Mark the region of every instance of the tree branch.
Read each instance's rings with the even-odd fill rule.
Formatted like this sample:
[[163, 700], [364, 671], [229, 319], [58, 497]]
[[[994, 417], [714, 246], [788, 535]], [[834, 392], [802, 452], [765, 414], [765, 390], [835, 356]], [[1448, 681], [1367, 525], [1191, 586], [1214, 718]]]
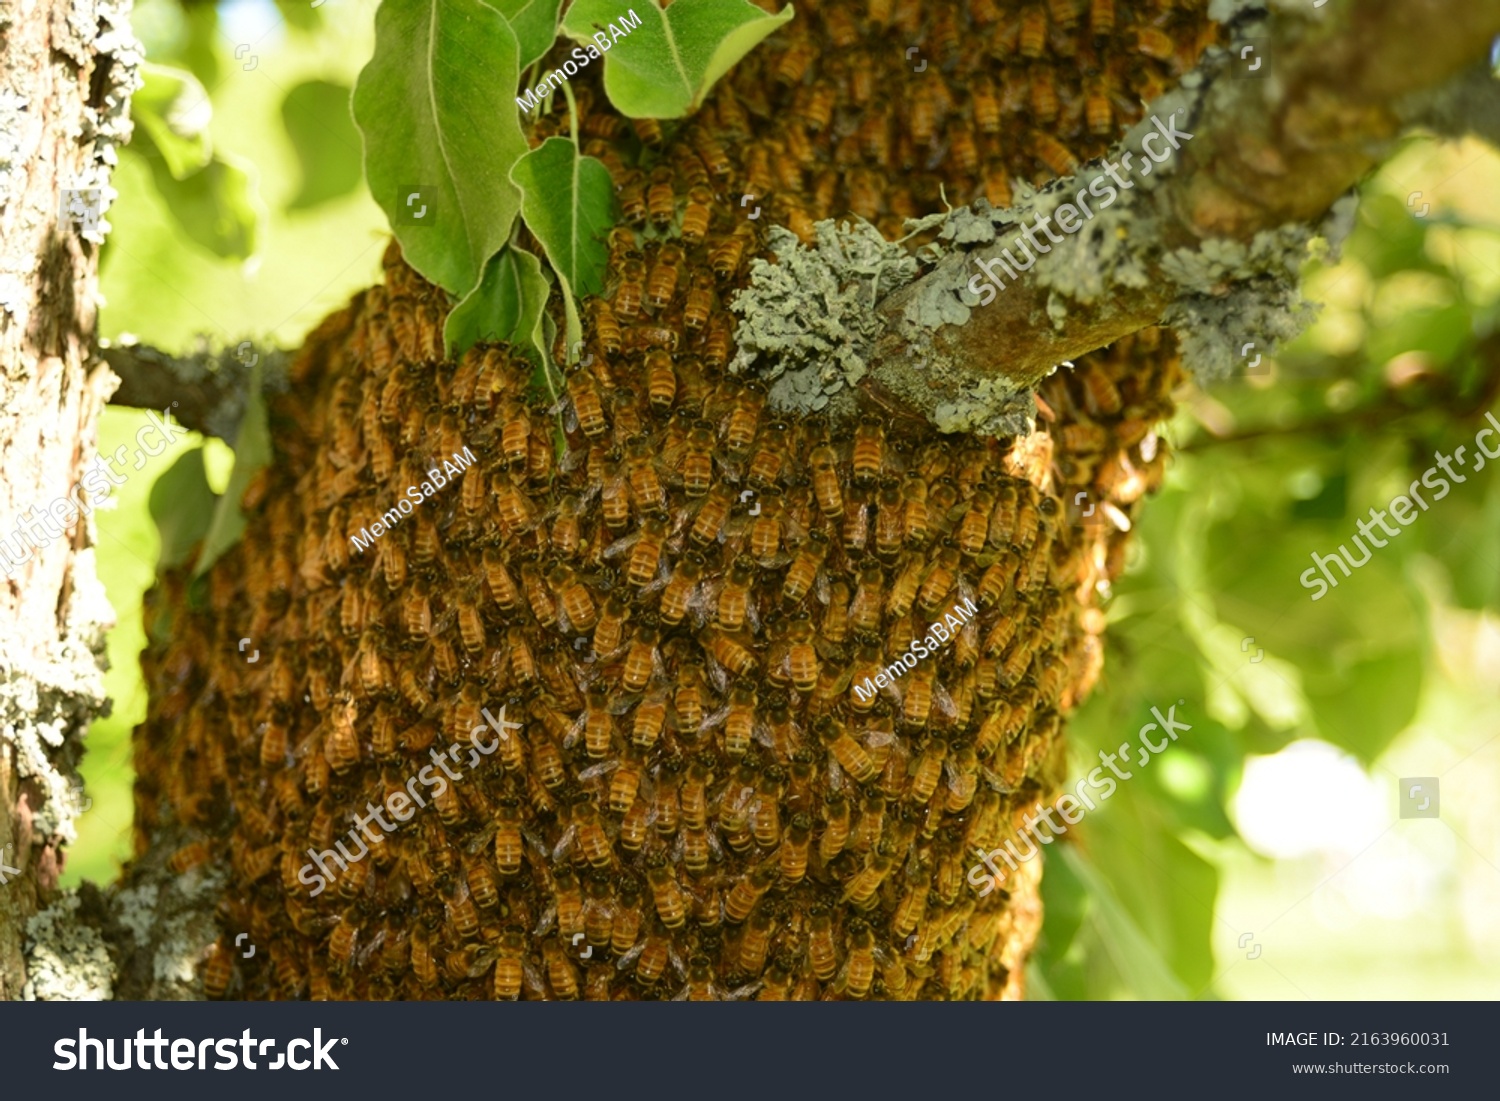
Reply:
[[102, 346], [99, 353], [122, 382], [111, 398], [111, 404], [163, 410], [174, 403], [173, 416], [186, 427], [233, 444], [245, 407], [245, 396], [250, 383], [252, 369], [259, 359], [262, 369], [262, 386], [265, 391], [282, 392], [287, 388], [287, 355], [279, 351], [260, 349], [247, 340], [231, 351], [226, 348], [214, 353], [204, 346], [185, 357], [173, 356], [149, 345], [127, 342]]
[[[1235, 49], [1210, 51], [1202, 67], [1153, 105], [1113, 156], [1138, 155], [1135, 179], [1110, 173], [1122, 167], [1107, 159], [1032, 194], [1023, 190], [1010, 210], [992, 211], [982, 202], [952, 215], [942, 235], [957, 246], [920, 279], [883, 299], [877, 308], [885, 324], [863, 388], [880, 402], [917, 411], [947, 430], [1015, 430], [994, 399], [1008, 393], [1012, 411], [1026, 404], [1017, 398], [1063, 362], [1155, 324], [1167, 322], [1188, 331], [1185, 355], [1207, 377], [1227, 374], [1240, 361], [1241, 338], [1258, 338], [1262, 349], [1299, 331], [1295, 274], [1325, 214], [1346, 225], [1353, 208], [1337, 201], [1387, 154], [1403, 127], [1423, 123], [1447, 135], [1468, 128], [1490, 136], [1500, 131], [1495, 82], [1480, 62], [1500, 28], [1500, 0], [1334, 0], [1317, 16], [1280, 14], [1269, 23], [1259, 15], [1237, 21]], [[1033, 228], [1036, 250], [1023, 246], [1022, 230], [1071, 203], [1075, 217], [1085, 202], [1095, 206], [1080, 232], [1049, 245], [1042, 229]], [[1161, 166], [1146, 164], [1141, 142], [1159, 129], [1152, 116], [1193, 135]], [[1003, 287], [993, 300], [975, 297], [979, 261], [998, 275]], [[1242, 44], [1253, 47], [1267, 71], [1251, 79], [1241, 59]], [[1112, 190], [1115, 178], [1126, 184], [1112, 210], [1089, 198]], [[1010, 273], [992, 263], [1009, 249]], [[1335, 224], [1324, 231], [1337, 240], [1345, 227]]]

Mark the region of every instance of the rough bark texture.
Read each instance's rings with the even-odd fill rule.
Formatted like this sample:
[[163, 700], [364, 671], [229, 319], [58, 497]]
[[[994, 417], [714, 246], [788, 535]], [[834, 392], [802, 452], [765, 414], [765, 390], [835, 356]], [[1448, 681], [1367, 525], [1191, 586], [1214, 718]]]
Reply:
[[[93, 363], [97, 251], [108, 223], [80, 225], [58, 218], [64, 189], [93, 190], [101, 216], [108, 206], [110, 165], [129, 127], [125, 112], [139, 56], [127, 25], [128, 3], [21, 0], [0, 11], [0, 411], [0, 539], [16, 565], [0, 587], [0, 859], [17, 870], [0, 889], [0, 997], [107, 995], [110, 966], [97, 936], [81, 927], [60, 932], [54, 950], [32, 957], [29, 974], [21, 956], [29, 918], [54, 894], [65, 842], [72, 840], [81, 799], [72, 781], [82, 733], [104, 705], [100, 662], [110, 613], [95, 575], [89, 520], [29, 525], [21, 516], [71, 494], [95, 448], [95, 422], [113, 383], [107, 370]], [[18, 536], [17, 523], [35, 535]]]

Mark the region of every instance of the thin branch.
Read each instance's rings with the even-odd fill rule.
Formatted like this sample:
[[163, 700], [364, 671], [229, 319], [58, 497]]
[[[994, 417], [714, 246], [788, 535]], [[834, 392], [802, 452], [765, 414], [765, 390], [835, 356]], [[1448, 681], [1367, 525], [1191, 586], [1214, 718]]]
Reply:
[[186, 427], [233, 444], [244, 411], [246, 392], [257, 356], [265, 361], [263, 390], [281, 392], [287, 388], [286, 354], [272, 350], [259, 350], [247, 340], [232, 350], [213, 352], [204, 347], [187, 356], [174, 356], [150, 346], [131, 342], [105, 345], [99, 353], [122, 382], [110, 400], [111, 404], [164, 410], [175, 402], [174, 418]]
[[[1035, 258], [1034, 266], [1001, 278], [1003, 289], [989, 304], [975, 305], [975, 261], [993, 262], [1007, 247], [1018, 260], [1034, 255], [1017, 247], [1024, 222], [1059, 209], [1107, 174], [1095, 164], [998, 214], [975, 203], [966, 226], [986, 216], [996, 225], [992, 242], [949, 254], [923, 278], [883, 300], [878, 308], [887, 326], [877, 345], [866, 390], [885, 404], [905, 405], [942, 424], [940, 411], [968, 392], [1031, 387], [1059, 364], [1162, 321], [1192, 301], [1232, 334], [1243, 304], [1234, 295], [1255, 294], [1272, 306], [1296, 303], [1287, 269], [1337, 201], [1389, 152], [1404, 126], [1416, 123], [1488, 133], [1498, 132], [1495, 91], [1479, 81], [1479, 62], [1500, 29], [1500, 0], [1334, 0], [1316, 16], [1279, 13], [1273, 21], [1241, 20], [1236, 39], [1253, 45], [1268, 70], [1261, 79], [1233, 69], [1241, 54], [1213, 50], [1201, 69], [1156, 103], [1120, 147], [1140, 157], [1141, 141], [1175, 110], [1175, 125], [1194, 136], [1148, 182], [1144, 166], [1119, 204]], [[970, 307], [963, 323], [922, 324], [920, 304], [936, 295]], [[1202, 249], [1208, 239], [1238, 243], [1239, 254]], [[1462, 115], [1475, 109], [1480, 117], [1468, 125]]]

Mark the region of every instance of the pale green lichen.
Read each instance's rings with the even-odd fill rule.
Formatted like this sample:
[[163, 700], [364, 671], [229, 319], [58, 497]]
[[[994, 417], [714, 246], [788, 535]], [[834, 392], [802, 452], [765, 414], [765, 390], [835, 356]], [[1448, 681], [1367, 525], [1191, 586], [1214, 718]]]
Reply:
[[27, 924], [27, 980], [21, 998], [31, 1001], [88, 1001], [109, 1000], [113, 993], [114, 967], [100, 932], [80, 919], [78, 895], [67, 891], [50, 906], [31, 917]]
[[919, 263], [904, 247], [885, 240], [873, 226], [863, 222], [839, 225], [828, 219], [816, 225], [816, 247], [805, 248], [793, 233], [779, 227], [771, 228], [768, 241], [779, 262], [756, 261], [752, 266], [750, 286], [737, 295], [731, 306], [743, 316], [735, 337], [739, 348], [730, 371], [743, 374], [755, 366], [757, 375], [769, 382], [772, 408], [808, 411], [852, 403], [846, 388], [858, 384], [868, 372], [872, 346], [882, 327], [874, 305], [883, 297], [916, 278]]

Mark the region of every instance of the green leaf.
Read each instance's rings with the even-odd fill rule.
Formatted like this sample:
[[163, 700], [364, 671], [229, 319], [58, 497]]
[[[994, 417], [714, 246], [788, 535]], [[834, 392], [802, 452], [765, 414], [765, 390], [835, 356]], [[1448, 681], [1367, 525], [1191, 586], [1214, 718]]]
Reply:
[[216, 4], [188, 4], [180, 9], [186, 35], [180, 48], [180, 59], [185, 62], [204, 85], [214, 87], [218, 85], [222, 72], [218, 50], [219, 32], [218, 10]]
[[317, 31], [324, 24], [320, 8], [312, 6], [307, 0], [275, 0], [276, 6], [285, 23], [292, 28], [305, 33]]
[[191, 239], [222, 258], [248, 259], [257, 252], [264, 212], [250, 168], [242, 166], [216, 154], [206, 167], [180, 180], [173, 177], [161, 156], [148, 156], [154, 180], [168, 210]]
[[517, 161], [510, 176], [522, 191], [521, 207], [528, 227], [542, 244], [554, 270], [572, 294], [584, 296], [603, 293], [607, 257], [605, 235], [613, 224], [614, 187], [607, 168], [597, 159], [580, 155], [573, 141], [553, 136]]
[[501, 12], [509, 22], [518, 40], [520, 53], [519, 67], [526, 69], [548, 52], [556, 38], [558, 18], [562, 0], [493, 0], [492, 6]]
[[350, 112], [351, 89], [347, 86], [320, 80], [311, 80], [295, 86], [288, 92], [281, 105], [282, 122], [296, 153], [303, 175], [298, 193], [288, 204], [288, 210], [307, 209], [354, 191], [361, 179], [361, 143]]
[[258, 362], [251, 370], [245, 414], [239, 426], [234, 443], [235, 462], [226, 491], [218, 500], [193, 574], [194, 578], [201, 577], [219, 557], [234, 546], [242, 537], [246, 521], [239, 507], [240, 501], [252, 477], [272, 460], [273, 452], [262, 388], [262, 369]]
[[1119, 900], [1108, 882], [1077, 846], [1063, 845], [1060, 856], [1088, 893], [1096, 905], [1094, 913], [1106, 951], [1119, 970], [1130, 992], [1139, 998], [1149, 1000], [1182, 1000], [1188, 994], [1154, 944]]
[[366, 179], [376, 200], [390, 220], [406, 260], [424, 276], [457, 295], [465, 295], [479, 283], [485, 264], [508, 240], [521, 198], [508, 173], [527, 148], [510, 91], [519, 83], [518, 41], [504, 15], [481, 0], [384, 0], [376, 14], [376, 51], [357, 79], [353, 100], [354, 118], [363, 136]]
[[161, 570], [175, 568], [187, 560], [193, 546], [204, 537], [215, 509], [215, 496], [209, 486], [204, 467], [204, 454], [201, 446], [184, 454], [152, 484], [148, 501], [149, 511], [157, 527], [161, 544], [158, 565]]
[[610, 31], [610, 20], [621, 16], [619, 0], [575, 0], [563, 21], [564, 32], [579, 43], [599, 45], [592, 35], [602, 32], [612, 45], [605, 55], [604, 87], [611, 103], [626, 116], [640, 118], [676, 118], [688, 115], [701, 104], [715, 82], [773, 31], [793, 18], [794, 11], [790, 4], [773, 16], [745, 0], [677, 0], [664, 10], [652, 0], [633, 21], [641, 24], [633, 29], [617, 23], [624, 37]]
[[542, 355], [541, 319], [550, 289], [538, 257], [523, 249], [511, 244], [489, 261], [479, 285], [450, 312], [444, 332], [450, 356], [456, 358], [479, 340], [512, 343], [539, 363]]
[[212, 107], [207, 92], [197, 78], [187, 71], [143, 62], [141, 69], [143, 83], [131, 99], [131, 115], [138, 129], [135, 142], [147, 142], [162, 159], [173, 178], [180, 180], [202, 169], [209, 164], [212, 154], [207, 132], [212, 115]]

